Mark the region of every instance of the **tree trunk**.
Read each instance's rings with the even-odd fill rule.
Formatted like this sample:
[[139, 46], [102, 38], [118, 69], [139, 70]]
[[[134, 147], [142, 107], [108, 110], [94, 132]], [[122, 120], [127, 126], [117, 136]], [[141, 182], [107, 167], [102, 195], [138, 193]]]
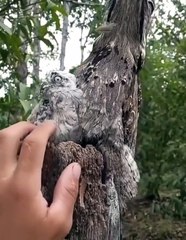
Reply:
[[67, 239], [74, 240], [113, 240], [125, 239], [124, 215], [127, 207], [127, 201], [136, 196], [137, 192], [137, 185], [139, 178], [137, 166], [134, 160], [140, 100], [141, 100], [138, 74], [144, 59], [146, 33], [149, 25], [149, 21], [154, 7], [154, 3], [146, 0], [111, 0], [108, 7], [105, 26], [101, 35], [95, 42], [91, 53], [87, 60], [83, 63], [76, 73], [78, 81], [78, 87], [83, 90], [85, 101], [80, 111], [80, 119], [84, 134], [82, 143], [82, 147], [72, 142], [62, 143], [55, 145], [51, 144], [46, 153], [45, 162], [43, 170], [43, 191], [46, 198], [50, 202], [52, 198], [53, 189], [61, 170], [71, 162], [76, 161], [82, 165], [82, 176], [80, 185], [79, 198], [75, 210], [73, 227]]
[[40, 25], [40, 20], [38, 15], [39, 13], [39, 7], [38, 3], [35, 3], [33, 6], [32, 12], [33, 10], [33, 14], [35, 17], [35, 22], [37, 25], [37, 27], [35, 27], [34, 32], [34, 36], [33, 53], [33, 72], [32, 74], [34, 78], [35, 79], [39, 80], [40, 63], [40, 57], [41, 51], [40, 40], [38, 38], [38, 32], [37, 28], [38, 30]]
[[[79, 39], [80, 43], [80, 47], [81, 55], [80, 64], [82, 64], [84, 60], [84, 53], [86, 46], [86, 45], [88, 38], [88, 34], [87, 37], [85, 39], [84, 44], [83, 41], [84, 29], [84, 25], [81, 25], [80, 30], [80, 41]], [[83, 22], [85, 22], [87, 7], [85, 7], [85, 11], [81, 14], [83, 14]]]
[[[63, 16], [63, 24], [62, 33], [61, 46], [60, 63], [60, 70], [65, 70], [65, 63], [64, 65], [66, 50], [66, 46], [68, 38], [68, 33], [69, 21], [68, 16]], [[63, 4], [67, 13], [68, 15], [70, 11], [70, 3], [69, 3], [65, 1], [64, 2]]]

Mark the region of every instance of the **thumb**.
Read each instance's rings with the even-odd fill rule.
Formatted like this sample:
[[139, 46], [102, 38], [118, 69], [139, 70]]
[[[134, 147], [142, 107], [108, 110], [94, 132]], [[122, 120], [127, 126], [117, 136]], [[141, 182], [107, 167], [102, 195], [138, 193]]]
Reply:
[[81, 172], [81, 168], [79, 164], [77, 163], [73, 163], [69, 165], [68, 165], [64, 171], [62, 173], [56, 185], [54, 192], [53, 201], [49, 209], [50, 215], [54, 215], [53, 216], [58, 223], [59, 225], [64, 226], [64, 221], [66, 226], [68, 229], [66, 229], [67, 233], [70, 230], [72, 224], [72, 220], [74, 208], [74, 205], [76, 201], [78, 193], [79, 185], [79, 180]]

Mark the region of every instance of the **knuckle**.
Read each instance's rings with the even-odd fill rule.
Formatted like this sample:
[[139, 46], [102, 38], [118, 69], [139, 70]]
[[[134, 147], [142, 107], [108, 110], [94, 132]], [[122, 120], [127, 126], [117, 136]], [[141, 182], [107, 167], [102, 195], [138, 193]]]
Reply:
[[25, 138], [25, 139], [22, 144], [22, 148], [24, 148], [28, 150], [32, 149], [36, 147], [38, 147], [38, 148], [44, 144], [44, 141], [41, 139], [34, 137], [29, 137]]
[[30, 138], [27, 138], [23, 140], [22, 147], [24, 149], [29, 149], [33, 147], [36, 143], [34, 142], [36, 141]]

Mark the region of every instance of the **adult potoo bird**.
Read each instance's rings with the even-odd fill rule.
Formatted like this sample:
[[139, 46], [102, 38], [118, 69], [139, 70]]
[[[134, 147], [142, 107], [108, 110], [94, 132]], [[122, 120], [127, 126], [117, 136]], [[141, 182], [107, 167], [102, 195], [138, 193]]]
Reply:
[[53, 120], [56, 122], [57, 128], [56, 134], [54, 140], [56, 142], [71, 140], [76, 142], [80, 141], [81, 136], [78, 113], [79, 105], [82, 100], [82, 91], [76, 87], [76, 78], [73, 74], [62, 71], [52, 71], [49, 75], [47, 81], [42, 84], [40, 90], [40, 101], [33, 110], [31, 114], [28, 119], [30, 121], [33, 123], [38, 124], [46, 120]]
[[[81, 109], [81, 115], [83, 120], [82, 125], [86, 143], [92, 143], [102, 153], [104, 160], [104, 171], [103, 182], [107, 187], [107, 191], [109, 198], [110, 213], [113, 224], [119, 223], [126, 208], [126, 204], [129, 199], [136, 197], [139, 179], [139, 171], [136, 163], [134, 159], [135, 151], [140, 102], [141, 98], [140, 94], [139, 72], [144, 62], [146, 39], [150, 21], [150, 17], [154, 9], [154, 0], [134, 0], [129, 1], [119, 0], [108, 0], [108, 5], [105, 24], [101, 28], [102, 34], [98, 38], [94, 44], [93, 49], [89, 56], [80, 67], [76, 74], [78, 81], [78, 86], [83, 90], [83, 97], [87, 100]], [[116, 227], [119, 236], [121, 226], [118, 224]], [[114, 235], [109, 239], [121, 239]]]

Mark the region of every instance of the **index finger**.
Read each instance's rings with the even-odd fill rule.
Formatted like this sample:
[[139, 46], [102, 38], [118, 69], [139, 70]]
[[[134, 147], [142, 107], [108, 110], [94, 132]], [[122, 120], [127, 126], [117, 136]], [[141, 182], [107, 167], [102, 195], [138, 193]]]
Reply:
[[11, 169], [11, 167], [13, 164], [14, 166], [17, 161], [17, 156], [21, 140], [23, 140], [25, 136], [27, 136], [30, 132], [34, 130], [35, 127], [36, 126], [28, 122], [20, 122], [11, 126], [0, 131], [0, 160], [1, 158], [0, 165], [0, 171], [4, 173], [3, 174], [9, 169]]
[[20, 183], [27, 180], [27, 184], [23, 183], [26, 185], [31, 181], [32, 184], [35, 188], [37, 184], [40, 190], [41, 180], [41, 171], [43, 163], [45, 151], [46, 149], [47, 143], [51, 135], [54, 133], [55, 129], [55, 125], [53, 121], [46, 121], [33, 130], [24, 140], [21, 149], [16, 170], [15, 171], [15, 176]]

